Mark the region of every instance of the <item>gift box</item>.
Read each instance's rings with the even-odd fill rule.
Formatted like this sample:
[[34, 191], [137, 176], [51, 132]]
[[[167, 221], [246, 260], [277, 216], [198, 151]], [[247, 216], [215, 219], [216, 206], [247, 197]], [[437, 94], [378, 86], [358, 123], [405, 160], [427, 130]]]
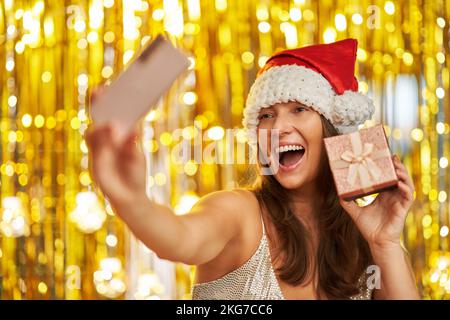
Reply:
[[382, 125], [378, 125], [373, 127], [364, 129], [348, 134], [325, 138], [324, 141], [327, 154], [337, 191], [339, 197], [347, 201], [353, 200], [370, 194], [377, 193], [397, 187], [398, 181], [385, 133]]

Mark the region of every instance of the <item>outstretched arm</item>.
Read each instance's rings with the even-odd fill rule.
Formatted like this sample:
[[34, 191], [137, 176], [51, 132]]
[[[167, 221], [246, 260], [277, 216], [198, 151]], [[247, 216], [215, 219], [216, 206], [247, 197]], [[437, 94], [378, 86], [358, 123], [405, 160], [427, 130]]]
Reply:
[[86, 137], [90, 151], [93, 174], [94, 179], [110, 202], [116, 213], [128, 226], [135, 235], [161, 258], [188, 264], [202, 264], [211, 260], [221, 252], [229, 241], [240, 234], [241, 228], [241, 211], [236, 209], [245, 200], [241, 190], [215, 192], [203, 198], [196, 204], [188, 215], [178, 216], [169, 208], [151, 201], [146, 195], [146, 178], [145, 158], [141, 149], [136, 142], [138, 138], [136, 131], [121, 142], [118, 137], [115, 125], [106, 125], [99, 128], [90, 128]]

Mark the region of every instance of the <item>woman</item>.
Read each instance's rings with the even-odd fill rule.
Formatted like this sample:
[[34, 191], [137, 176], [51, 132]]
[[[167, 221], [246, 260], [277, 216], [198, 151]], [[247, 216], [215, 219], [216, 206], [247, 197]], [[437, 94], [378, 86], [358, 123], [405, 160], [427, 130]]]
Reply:
[[[261, 152], [267, 152], [274, 175], [261, 175], [254, 188], [214, 192], [200, 199], [188, 215], [176, 216], [170, 208], [153, 202], [146, 197], [144, 155], [135, 145], [136, 132], [121, 142], [117, 137], [117, 125], [109, 125], [89, 130], [87, 140], [91, 151], [95, 179], [119, 215], [138, 238], [161, 258], [198, 266], [193, 293], [195, 299], [419, 299], [411, 266], [399, 242], [406, 216], [413, 200], [413, 185], [405, 168], [395, 156], [394, 161], [399, 180], [398, 189], [382, 192], [372, 204], [365, 207], [341, 200], [337, 197], [323, 145], [323, 138], [356, 130], [373, 112], [373, 105], [369, 99], [358, 92], [354, 71], [357, 44], [356, 40], [348, 39], [339, 42], [284, 51], [273, 56], [260, 71], [248, 97], [243, 122], [249, 133], [249, 143]], [[279, 146], [275, 148], [276, 140], [270, 140], [260, 129], [278, 133]], [[259, 147], [258, 141], [268, 138], [271, 152]]]

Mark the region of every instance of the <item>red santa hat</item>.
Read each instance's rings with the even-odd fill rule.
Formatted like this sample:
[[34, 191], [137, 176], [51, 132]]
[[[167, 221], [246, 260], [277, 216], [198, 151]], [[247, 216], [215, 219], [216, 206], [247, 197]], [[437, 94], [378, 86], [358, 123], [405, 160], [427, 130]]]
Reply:
[[315, 45], [289, 50], [282, 51], [272, 56], [258, 73], [257, 77], [249, 92], [244, 113], [243, 124], [248, 133], [248, 141], [251, 145], [255, 145], [257, 141], [256, 131], [258, 123], [258, 116], [261, 109], [275, 104], [296, 101], [309, 106], [321, 114], [333, 124], [340, 134], [349, 133], [357, 130], [359, 125], [370, 119], [374, 111], [374, 106], [372, 100], [363, 94], [358, 92], [358, 82], [354, 75], [357, 47], [357, 39], [346, 39], [335, 43]]

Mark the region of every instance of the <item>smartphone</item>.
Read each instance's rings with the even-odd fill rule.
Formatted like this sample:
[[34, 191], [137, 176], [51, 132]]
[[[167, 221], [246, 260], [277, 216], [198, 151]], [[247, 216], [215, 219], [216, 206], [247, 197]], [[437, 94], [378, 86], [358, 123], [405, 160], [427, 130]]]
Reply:
[[97, 126], [114, 121], [119, 124], [120, 135], [126, 135], [129, 131], [135, 127], [139, 120], [149, 112], [152, 106], [154, 106], [162, 95], [168, 90], [177, 77], [179, 77], [189, 66], [190, 62], [186, 55], [174, 46], [161, 35], [158, 35], [142, 52], [136, 60], [132, 62], [130, 66], [109, 86], [105, 87], [105, 91], [97, 98], [92, 102], [90, 113], [93, 125]]

